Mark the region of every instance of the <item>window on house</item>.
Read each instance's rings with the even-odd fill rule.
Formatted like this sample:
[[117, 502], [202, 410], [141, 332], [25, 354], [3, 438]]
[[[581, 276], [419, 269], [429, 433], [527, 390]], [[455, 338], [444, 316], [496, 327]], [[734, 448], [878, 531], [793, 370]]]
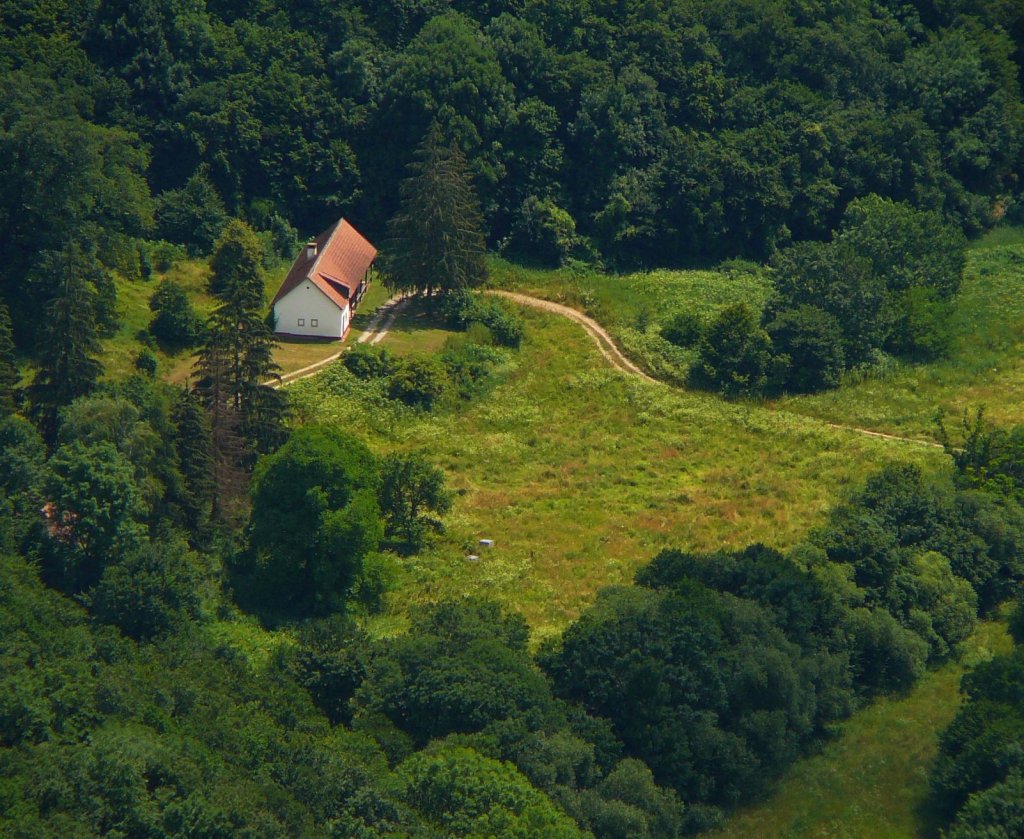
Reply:
[[305, 319], [303, 318], [299, 318], [297, 322], [300, 327], [305, 325]]
[[310, 326], [313, 327], [317, 327], [318, 325], [318, 319], [311, 319], [310, 322]]

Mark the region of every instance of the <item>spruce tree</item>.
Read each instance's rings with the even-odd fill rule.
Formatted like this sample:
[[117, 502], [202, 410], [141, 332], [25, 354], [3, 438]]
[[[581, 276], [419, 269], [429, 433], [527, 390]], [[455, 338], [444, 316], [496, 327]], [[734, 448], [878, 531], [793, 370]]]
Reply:
[[[215, 442], [220, 436], [219, 422], [228, 422], [246, 442], [250, 453], [245, 465], [251, 465], [254, 454], [272, 451], [283, 439], [284, 400], [282, 395], [265, 384], [280, 369], [272, 359], [276, 341], [264, 317], [264, 281], [262, 273], [259, 242], [254, 233], [242, 222], [233, 222], [219, 243], [212, 261], [219, 298], [222, 302], [208, 320], [206, 341], [200, 352], [197, 369], [207, 394], [207, 407], [211, 412]], [[229, 421], [227, 410], [233, 414]]]
[[57, 291], [47, 309], [44, 341], [39, 356], [39, 368], [29, 388], [33, 416], [46, 440], [52, 444], [56, 436], [59, 409], [92, 390], [103, 372], [103, 366], [97, 357], [101, 350], [96, 322], [96, 292], [90, 280], [99, 267], [94, 257], [75, 244], [70, 244], [61, 251], [43, 253], [39, 264], [40, 272], [49, 277]]
[[215, 493], [215, 467], [209, 419], [196, 393], [183, 389], [173, 407], [171, 417], [174, 427], [174, 442], [184, 483], [182, 505], [190, 533], [200, 532], [209, 518]]
[[481, 210], [465, 155], [455, 143], [445, 145], [440, 127], [434, 122], [415, 154], [415, 159], [409, 166], [410, 174], [400, 186], [401, 208], [389, 223], [388, 238], [384, 248], [384, 267], [388, 277], [388, 285], [395, 290], [414, 292], [428, 295], [471, 288], [480, 285], [486, 278], [486, 248]]
[[7, 416], [13, 412], [16, 406], [16, 387], [20, 377], [15, 356], [15, 348], [9, 311], [6, 305], [0, 300], [0, 417]]

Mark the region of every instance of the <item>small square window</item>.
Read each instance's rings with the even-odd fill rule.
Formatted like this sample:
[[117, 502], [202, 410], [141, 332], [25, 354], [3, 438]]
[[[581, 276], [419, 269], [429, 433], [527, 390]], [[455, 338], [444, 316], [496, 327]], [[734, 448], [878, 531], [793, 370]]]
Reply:
[[297, 324], [298, 322], [298, 326], [305, 326], [305, 319], [303, 318], [299, 318]]
[[310, 322], [310, 326], [313, 327], [317, 327], [318, 325], [318, 319], [311, 319]]

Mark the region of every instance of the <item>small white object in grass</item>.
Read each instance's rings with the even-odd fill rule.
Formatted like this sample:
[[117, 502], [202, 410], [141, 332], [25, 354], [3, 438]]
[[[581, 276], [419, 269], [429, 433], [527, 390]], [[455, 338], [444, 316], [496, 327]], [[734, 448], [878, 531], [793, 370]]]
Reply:
[[470, 554], [465, 558], [469, 561], [474, 561], [474, 562], [479, 560], [479, 556]]
[[494, 543], [494, 539], [479, 539], [479, 545], [488, 548], [493, 547]]

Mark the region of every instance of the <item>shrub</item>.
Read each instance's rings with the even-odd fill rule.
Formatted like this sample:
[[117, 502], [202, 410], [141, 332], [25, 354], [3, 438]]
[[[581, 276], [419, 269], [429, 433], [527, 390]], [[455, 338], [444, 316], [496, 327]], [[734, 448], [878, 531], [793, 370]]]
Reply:
[[164, 240], [147, 243], [146, 248], [148, 259], [157, 272], [163, 273], [169, 271], [173, 266], [186, 258], [188, 254], [184, 247]]
[[388, 394], [390, 398], [398, 400], [408, 405], [429, 410], [442, 398], [447, 389], [447, 376], [444, 368], [439, 360], [428, 356], [413, 356], [402, 361], [391, 375], [388, 387]]
[[393, 373], [397, 366], [397, 362], [393, 355], [385, 348], [366, 344], [356, 344], [349, 352], [342, 356], [342, 363], [348, 371], [358, 378], [364, 380], [387, 377]]
[[466, 329], [473, 323], [481, 323], [489, 329], [496, 343], [500, 345], [515, 348], [519, 346], [524, 335], [524, 326], [521, 318], [503, 301], [463, 291], [446, 294], [442, 301], [442, 315], [450, 326], [457, 329]]
[[198, 569], [198, 556], [189, 551], [183, 543], [172, 542], [157, 544], [147, 544], [121, 561], [106, 568], [97, 586], [90, 592], [88, 599], [92, 612], [100, 621], [118, 626], [124, 633], [138, 640], [146, 640], [171, 632], [187, 619], [197, 617], [201, 606], [202, 576]]
[[169, 280], [164, 280], [158, 286], [150, 301], [149, 306], [154, 315], [149, 325], [149, 332], [158, 339], [176, 348], [187, 348], [195, 345], [203, 335], [203, 322], [193, 308], [185, 291], [179, 284]]
[[661, 326], [661, 336], [670, 343], [678, 347], [687, 348], [694, 346], [701, 340], [704, 332], [704, 322], [695, 312], [687, 310], [675, 314]]
[[196, 171], [181, 189], [164, 192], [156, 200], [155, 220], [158, 235], [163, 239], [187, 246], [190, 255], [194, 256], [209, 252], [228, 219], [226, 208], [220, 196], [203, 171]]
[[571, 215], [551, 201], [531, 196], [523, 201], [516, 215], [507, 249], [511, 253], [552, 266], [565, 264], [579, 245], [575, 222]]
[[135, 368], [143, 374], [152, 378], [156, 376], [158, 366], [158, 362], [154, 353], [149, 348], [143, 348], [137, 355], [134, 362]]
[[789, 357], [783, 379], [778, 383], [784, 388], [797, 392], [811, 392], [837, 386], [844, 368], [843, 334], [839, 323], [834, 316], [813, 306], [803, 305], [796, 308], [779, 312], [766, 327], [776, 353]]
[[691, 373], [694, 384], [707, 389], [717, 390], [727, 395], [754, 394], [761, 392], [766, 384], [771, 354], [771, 342], [768, 335], [759, 325], [756, 317], [747, 304], [741, 302], [723, 309], [707, 329], [699, 345], [699, 358]]

